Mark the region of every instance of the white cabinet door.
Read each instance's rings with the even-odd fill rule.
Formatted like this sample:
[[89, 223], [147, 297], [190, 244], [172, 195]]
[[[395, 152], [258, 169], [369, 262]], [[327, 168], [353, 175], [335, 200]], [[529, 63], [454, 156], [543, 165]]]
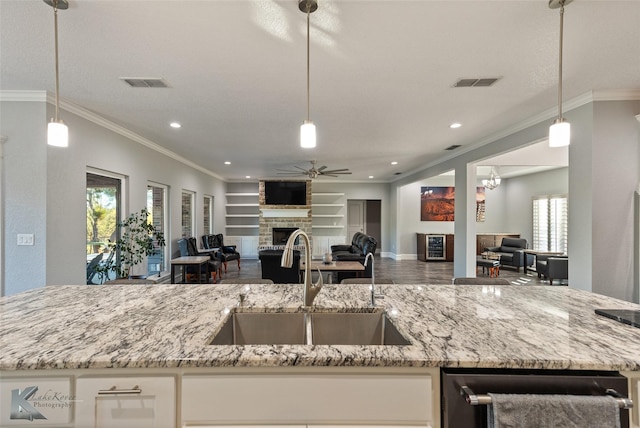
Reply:
[[228, 246], [236, 246], [236, 250], [242, 255], [243, 253], [242, 242], [242, 238], [239, 236], [224, 236], [224, 244]]
[[176, 380], [171, 376], [163, 377], [94, 377], [78, 378], [76, 386], [76, 393], [78, 401], [76, 408], [76, 427], [112, 428], [121, 427], [154, 428], [176, 427], [176, 396], [175, 392]]
[[258, 259], [258, 248], [259, 236], [242, 236], [241, 239], [241, 245], [242, 251], [238, 250], [240, 253], [242, 258], [253, 259]]
[[289, 374], [258, 374], [185, 375], [182, 380], [182, 423], [188, 426], [194, 423], [213, 424], [265, 425], [269, 424], [297, 424], [301, 423], [320, 424], [340, 422], [346, 425], [375, 424], [426, 426], [433, 424], [435, 399], [432, 390], [432, 378], [427, 375], [386, 374], [352, 374], [338, 371], [329, 373]]
[[324, 254], [330, 251], [328, 244], [328, 237], [324, 236], [313, 236], [312, 257], [315, 259], [321, 259]]
[[49, 378], [37, 377], [23, 377], [17, 378], [5, 377], [6, 372], [3, 372], [3, 379], [0, 379], [0, 427], [26, 426], [43, 427], [70, 427], [72, 420], [72, 410], [75, 404], [70, 377], [53, 377]]

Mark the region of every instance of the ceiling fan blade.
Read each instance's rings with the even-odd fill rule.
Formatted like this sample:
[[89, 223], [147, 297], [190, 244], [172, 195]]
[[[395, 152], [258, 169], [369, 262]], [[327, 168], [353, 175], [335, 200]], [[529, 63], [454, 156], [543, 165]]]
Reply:
[[329, 170], [322, 172], [322, 174], [351, 174], [351, 172], [346, 168], [343, 169]]
[[308, 173], [309, 170], [302, 168], [298, 166], [293, 166], [303, 172]]
[[321, 172], [325, 169], [327, 168], [326, 164], [325, 166], [321, 166], [321, 167], [316, 170], [320, 172]]
[[276, 174], [280, 175], [284, 175], [299, 176], [303, 176], [308, 174], [304, 172], [287, 171], [289, 172], [279, 172]]

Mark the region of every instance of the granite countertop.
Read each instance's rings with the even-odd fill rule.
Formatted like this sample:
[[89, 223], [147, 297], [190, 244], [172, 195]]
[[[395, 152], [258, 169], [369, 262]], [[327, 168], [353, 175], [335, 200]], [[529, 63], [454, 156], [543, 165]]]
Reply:
[[[393, 314], [394, 325], [412, 342], [407, 346], [252, 345], [248, 346], [217, 346], [207, 345], [237, 302], [244, 285], [155, 285], [51, 286], [0, 299], [0, 370], [99, 368], [336, 366], [537, 368], [546, 369], [640, 370], [640, 329], [593, 314], [595, 308], [617, 308], [640, 309], [639, 305], [566, 287], [520, 286], [384, 285], [385, 298], [378, 300], [378, 306]], [[245, 308], [277, 308], [284, 311], [301, 311], [302, 285], [251, 285]], [[322, 308], [365, 308], [370, 297], [367, 285], [326, 285], [315, 300], [316, 306]]]

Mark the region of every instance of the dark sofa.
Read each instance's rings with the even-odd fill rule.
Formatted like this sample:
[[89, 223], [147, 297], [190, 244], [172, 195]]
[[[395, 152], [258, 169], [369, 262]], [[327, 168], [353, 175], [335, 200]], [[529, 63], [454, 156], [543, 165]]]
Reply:
[[[377, 240], [370, 236], [360, 232], [356, 232], [353, 236], [351, 245], [346, 244], [332, 245], [331, 248], [332, 257], [334, 261], [358, 261], [363, 264], [368, 253], [375, 254], [377, 247]], [[354, 277], [356, 273], [350, 272], [338, 272], [336, 277], [339, 283], [342, 279]], [[373, 264], [369, 262], [361, 276], [364, 277], [371, 277]]]
[[507, 237], [503, 238], [500, 246], [492, 247], [486, 247], [484, 251], [494, 252], [500, 255], [500, 263], [502, 267], [506, 266], [515, 267], [518, 273], [521, 267], [528, 266], [533, 264], [533, 255], [527, 255], [526, 260], [525, 257], [524, 250], [527, 249], [527, 240], [523, 238], [512, 238]]

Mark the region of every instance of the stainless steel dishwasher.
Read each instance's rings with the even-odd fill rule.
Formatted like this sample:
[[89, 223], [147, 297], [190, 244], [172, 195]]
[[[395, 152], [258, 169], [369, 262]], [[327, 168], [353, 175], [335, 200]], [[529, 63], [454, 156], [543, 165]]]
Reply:
[[629, 428], [629, 408], [633, 405], [628, 398], [628, 379], [616, 372], [533, 370], [448, 369], [442, 369], [441, 375], [442, 407], [442, 428], [474, 428], [487, 427], [487, 415], [490, 398], [487, 393], [506, 394], [555, 394], [578, 395], [611, 395], [617, 398], [619, 403], [621, 428]]

